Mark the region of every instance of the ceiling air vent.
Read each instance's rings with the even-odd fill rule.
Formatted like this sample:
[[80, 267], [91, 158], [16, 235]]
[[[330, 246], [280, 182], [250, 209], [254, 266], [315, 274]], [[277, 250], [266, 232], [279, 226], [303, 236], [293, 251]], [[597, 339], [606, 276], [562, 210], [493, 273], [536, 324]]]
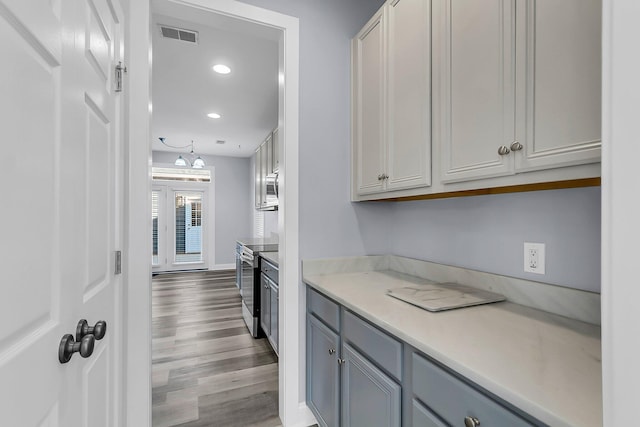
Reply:
[[163, 37], [183, 41], [193, 43], [198, 43], [198, 32], [164, 25], [160, 25], [161, 33]]

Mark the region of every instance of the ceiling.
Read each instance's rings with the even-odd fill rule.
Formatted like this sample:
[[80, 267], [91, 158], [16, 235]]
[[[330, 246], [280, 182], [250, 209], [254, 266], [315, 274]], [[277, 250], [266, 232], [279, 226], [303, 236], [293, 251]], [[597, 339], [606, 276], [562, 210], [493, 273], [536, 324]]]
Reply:
[[[278, 44], [280, 30], [176, 4], [166, 0], [153, 0], [152, 5], [152, 41], [153, 45], [152, 78], [152, 147], [153, 151], [189, 152], [189, 148], [179, 150], [168, 148], [157, 140], [162, 136], [168, 144], [176, 146], [188, 145], [193, 140], [196, 154], [206, 154], [242, 157], [251, 156], [257, 147], [278, 124]], [[159, 24], [199, 32], [197, 44], [162, 37]], [[211, 66], [221, 63], [231, 67], [231, 73], [223, 75], [214, 72]], [[215, 112], [221, 115], [219, 119], [208, 118], [206, 114]], [[226, 143], [217, 144], [218, 139]]]

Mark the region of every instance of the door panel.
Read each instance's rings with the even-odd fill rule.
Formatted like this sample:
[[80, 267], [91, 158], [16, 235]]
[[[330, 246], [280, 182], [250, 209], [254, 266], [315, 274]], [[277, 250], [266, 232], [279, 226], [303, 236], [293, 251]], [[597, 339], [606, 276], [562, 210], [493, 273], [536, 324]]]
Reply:
[[[0, 247], [0, 267], [3, 272], [3, 293], [0, 299], [0, 412], [3, 425], [65, 427], [112, 425], [120, 424], [114, 397], [120, 394], [119, 327], [121, 296], [120, 276], [113, 276], [113, 254], [122, 242], [120, 235], [122, 196], [118, 174], [122, 166], [121, 133], [123, 128], [118, 96], [113, 93], [110, 75], [122, 52], [119, 28], [123, 23], [120, 3], [106, 0], [86, 1], [0, 0], [0, 54], [6, 58], [3, 77], [0, 81], [0, 114], [4, 136], [9, 143], [4, 146], [5, 160], [0, 171], [0, 182], [4, 183], [8, 202], [1, 215], [6, 225]], [[96, 343], [94, 353], [88, 360], [75, 354], [67, 364], [60, 364], [57, 356], [60, 339], [65, 333], [75, 334], [76, 324], [84, 317], [93, 325], [98, 320], [106, 320], [109, 325], [106, 338]], [[101, 48], [101, 71], [91, 64], [87, 53], [89, 46], [97, 58]], [[96, 37], [89, 43], [87, 34], [102, 34], [102, 49]], [[90, 31], [90, 18], [99, 28], [100, 32]]]
[[88, 161], [86, 166], [87, 174], [86, 187], [87, 185], [88, 210], [86, 219], [88, 240], [87, 244], [88, 268], [87, 292], [96, 286], [105, 285], [107, 278], [107, 269], [109, 241], [112, 225], [110, 208], [112, 195], [109, 190], [112, 179], [112, 166], [110, 161], [113, 148], [109, 136], [111, 128], [111, 123], [105, 120], [106, 116], [89, 97], [85, 96], [86, 111], [87, 143]]
[[84, 39], [84, 50], [78, 58], [82, 72], [80, 83], [82, 106], [85, 120], [83, 128], [85, 159], [83, 172], [85, 185], [83, 219], [86, 229], [86, 268], [84, 282], [84, 293], [80, 293], [78, 318], [86, 318], [92, 326], [99, 320], [107, 321], [107, 335], [101, 340], [96, 342], [94, 354], [84, 362], [81, 374], [78, 401], [82, 401], [82, 425], [86, 427], [118, 425], [116, 397], [120, 395], [119, 375], [121, 338], [120, 330], [122, 287], [121, 276], [114, 274], [115, 252], [121, 243], [121, 214], [117, 200], [123, 196], [119, 184], [116, 156], [122, 152], [122, 110], [119, 106], [122, 97], [114, 92], [113, 75], [116, 64], [123, 59], [119, 56], [122, 40], [120, 22], [122, 15], [119, 4], [106, 0], [84, 0], [81, 9]]
[[479, 2], [472, 0], [433, 0], [434, 30], [434, 137], [441, 145], [441, 177], [443, 182], [451, 182], [512, 174], [514, 169], [513, 156], [499, 156], [498, 148], [503, 145], [509, 147], [515, 138], [515, 0], [494, 0]]
[[354, 349], [347, 344], [343, 344], [342, 355], [344, 362], [342, 373], [342, 426], [347, 427], [401, 427], [401, 387]]
[[60, 114], [61, 110], [61, 74], [62, 54], [61, 25], [49, 1], [27, 2], [15, 1], [0, 1], [0, 55], [7, 60], [3, 61], [3, 77], [0, 81], [0, 115], [2, 119], [4, 160], [0, 176], [6, 198], [0, 215], [5, 225], [0, 246], [0, 268], [3, 273], [2, 297], [0, 301], [0, 410], [3, 425], [56, 425], [61, 389], [65, 374], [55, 357], [57, 346], [64, 329], [70, 294], [68, 289], [61, 285], [58, 258], [61, 234], [50, 232], [58, 227], [61, 208], [59, 177], [61, 166], [58, 154], [61, 142]]
[[358, 194], [364, 194], [382, 191], [383, 181], [378, 178], [384, 171], [384, 92], [384, 48], [383, 13], [379, 12], [370, 22], [368, 26], [357, 36], [354, 42], [355, 75], [354, 82], [358, 85], [354, 88], [355, 116], [355, 121], [357, 168], [357, 188]]
[[401, 189], [431, 185], [431, 114], [430, 110], [431, 90], [431, 50], [430, 29], [431, 25], [430, 2], [426, 0], [398, 0], [388, 6], [388, 104], [388, 140], [387, 169], [389, 177], [386, 185], [388, 190]]
[[601, 35], [602, 0], [566, 0], [559, 2], [551, 0], [526, 0], [518, 10], [518, 24], [522, 29], [518, 48], [523, 54], [519, 55], [520, 99], [518, 115], [519, 125], [519, 139], [525, 147], [516, 156], [516, 169], [521, 170], [534, 170], [600, 161], [601, 131]]
[[313, 315], [308, 314], [307, 341], [307, 361], [308, 377], [307, 400], [316, 417], [319, 426], [324, 427], [339, 426], [339, 366], [337, 362], [339, 355], [339, 336], [328, 328]]

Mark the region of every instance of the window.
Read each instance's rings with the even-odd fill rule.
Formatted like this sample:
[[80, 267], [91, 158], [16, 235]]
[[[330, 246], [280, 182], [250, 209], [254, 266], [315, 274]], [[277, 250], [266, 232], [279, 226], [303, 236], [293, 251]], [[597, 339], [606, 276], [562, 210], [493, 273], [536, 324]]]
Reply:
[[191, 225], [194, 226], [201, 226], [202, 224], [202, 206], [200, 201], [194, 201], [191, 205]]

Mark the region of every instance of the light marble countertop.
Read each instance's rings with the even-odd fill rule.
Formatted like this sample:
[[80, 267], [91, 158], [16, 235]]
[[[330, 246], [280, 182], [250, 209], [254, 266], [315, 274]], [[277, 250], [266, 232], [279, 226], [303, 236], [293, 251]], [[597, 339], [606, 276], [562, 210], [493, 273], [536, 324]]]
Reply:
[[276, 266], [277, 267], [279, 266], [279, 262], [278, 258], [279, 256], [279, 252], [275, 251], [271, 252], [260, 252], [260, 256]]
[[304, 282], [375, 324], [501, 398], [550, 426], [602, 426], [601, 355], [600, 327], [510, 302], [503, 302], [448, 311], [432, 313], [386, 295], [386, 290], [427, 282], [425, 279], [389, 270], [380, 271], [340, 272], [329, 274], [311, 274], [303, 276]]
[[269, 245], [278, 244], [278, 237], [249, 237], [238, 238], [235, 242], [240, 243], [246, 246], [252, 246]]

